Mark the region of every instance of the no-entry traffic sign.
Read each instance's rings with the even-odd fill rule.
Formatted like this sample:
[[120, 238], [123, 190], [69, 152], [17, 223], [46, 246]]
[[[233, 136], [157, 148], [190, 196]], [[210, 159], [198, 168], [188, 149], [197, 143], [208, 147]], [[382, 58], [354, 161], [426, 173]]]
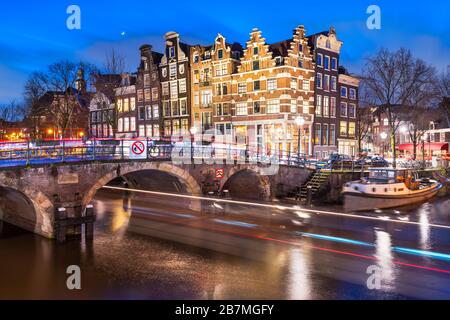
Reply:
[[145, 159], [147, 155], [146, 154], [146, 144], [140, 141], [133, 142], [130, 148], [130, 158], [135, 159]]

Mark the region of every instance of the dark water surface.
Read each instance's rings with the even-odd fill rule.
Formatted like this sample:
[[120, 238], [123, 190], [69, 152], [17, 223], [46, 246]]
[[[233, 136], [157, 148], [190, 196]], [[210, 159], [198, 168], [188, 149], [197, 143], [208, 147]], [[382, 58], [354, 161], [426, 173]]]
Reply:
[[[5, 223], [0, 223], [0, 299], [231, 299], [396, 299], [428, 297], [450, 299], [450, 274], [396, 266], [391, 251], [392, 242], [406, 244], [412, 247], [449, 253], [449, 232], [440, 230], [435, 232], [425, 226], [436, 221], [445, 223], [448, 215], [434, 212], [436, 208], [449, 205], [450, 200], [443, 200], [404, 212], [412, 220], [423, 221], [424, 228], [414, 227], [415, 233], [393, 228], [387, 231], [375, 231], [373, 240], [377, 245], [375, 249], [308, 239], [301, 240], [306, 246], [280, 246], [270, 257], [270, 261], [258, 261], [137, 234], [129, 231], [130, 212], [124, 209], [122, 197], [103, 190], [97, 196], [95, 203], [98, 219], [95, 229], [95, 240], [91, 243], [75, 241], [64, 244], [59, 244], [19, 229]], [[367, 278], [366, 268], [374, 262], [343, 254], [337, 254], [315, 249], [318, 245], [340, 251], [344, 250], [376, 257], [376, 263], [389, 272], [387, 281], [381, 290], [369, 290], [361, 279]], [[82, 291], [69, 291], [66, 286], [66, 268], [70, 265], [80, 265], [82, 274]], [[367, 238], [352, 231], [339, 231], [339, 227], [317, 226], [307, 230], [323, 234], [344, 236], [350, 238]], [[399, 259], [444, 270], [450, 270], [450, 263], [445, 261], [431, 261], [427, 258], [400, 256]], [[423, 285], [415, 279], [425, 279]], [[409, 287], [413, 283], [420, 288]]]

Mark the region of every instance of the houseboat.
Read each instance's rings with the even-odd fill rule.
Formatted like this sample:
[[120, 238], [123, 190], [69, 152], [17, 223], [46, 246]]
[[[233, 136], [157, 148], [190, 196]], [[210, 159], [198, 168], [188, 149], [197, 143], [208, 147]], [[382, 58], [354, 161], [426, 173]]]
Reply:
[[370, 168], [368, 177], [361, 178], [361, 180], [346, 183], [343, 189], [342, 193], [344, 197], [344, 210], [348, 212], [351, 211], [362, 211], [398, 207], [426, 201], [434, 197], [442, 187], [442, 184], [438, 181], [426, 178], [420, 179], [417, 172], [409, 169], [377, 168]]

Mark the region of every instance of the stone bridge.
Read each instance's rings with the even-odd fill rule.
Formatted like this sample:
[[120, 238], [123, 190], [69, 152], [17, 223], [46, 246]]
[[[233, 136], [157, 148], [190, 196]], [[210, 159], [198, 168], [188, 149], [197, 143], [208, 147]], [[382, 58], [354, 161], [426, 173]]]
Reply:
[[[268, 201], [281, 194], [294, 190], [305, 182], [312, 172], [308, 169], [296, 167], [280, 166], [272, 175], [266, 175], [265, 167], [254, 164], [211, 165], [203, 164], [188, 164], [176, 165], [169, 161], [125, 161], [73, 163], [64, 163], [49, 165], [0, 169], [0, 219], [7, 222], [51, 239], [55, 236], [55, 214], [59, 208], [67, 208], [69, 217], [81, 216], [85, 209], [92, 201], [99, 189], [116, 179], [122, 179], [128, 186], [147, 190], [182, 193], [193, 195], [202, 195], [212, 191], [229, 190], [232, 197]], [[216, 178], [216, 169], [223, 169], [223, 178]]]

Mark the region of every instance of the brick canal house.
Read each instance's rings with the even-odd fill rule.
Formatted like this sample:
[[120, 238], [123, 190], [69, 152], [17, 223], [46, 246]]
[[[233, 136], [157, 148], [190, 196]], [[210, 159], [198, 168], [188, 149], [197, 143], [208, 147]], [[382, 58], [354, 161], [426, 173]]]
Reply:
[[189, 134], [191, 126], [191, 99], [190, 66], [189, 62], [190, 50], [190, 46], [184, 43], [180, 42], [179, 34], [172, 32], [168, 32], [165, 36], [165, 51], [159, 66], [160, 70], [161, 93], [163, 124], [163, 133], [164, 137], [171, 137], [172, 135]]
[[[309, 43], [314, 54], [315, 66], [315, 74], [316, 78], [315, 85], [315, 114], [313, 136], [314, 143], [313, 154], [316, 158], [326, 158], [332, 153], [337, 153], [351, 155], [356, 155], [355, 124], [357, 101], [357, 90], [359, 83], [357, 79], [352, 77], [347, 74], [342, 74], [343, 69], [339, 67], [340, 59], [340, 53], [343, 42], [337, 39], [336, 33], [334, 28], [329, 28], [331, 30], [309, 36]], [[350, 99], [350, 91], [353, 93]], [[345, 92], [345, 97], [341, 94]]]
[[140, 47], [140, 65], [138, 69], [136, 84], [137, 104], [137, 126], [136, 128], [138, 137], [158, 138], [161, 136], [162, 126], [162, 119], [161, 115], [162, 111], [161, 96], [160, 91], [159, 68], [158, 66], [161, 61], [162, 54], [152, 51], [152, 47], [149, 45], [144, 45]]
[[303, 25], [294, 30], [292, 38], [272, 44], [267, 43], [257, 28], [252, 31], [244, 49], [237, 43], [229, 44], [219, 33], [213, 44], [191, 46], [181, 42], [179, 34], [169, 31], [165, 36], [165, 47], [163, 55], [153, 52], [150, 45], [141, 46], [141, 61], [137, 75], [124, 75], [121, 86], [116, 89], [117, 107], [117, 137], [169, 137], [188, 133], [194, 129], [198, 133], [212, 132], [219, 139], [225, 137], [227, 142], [238, 143], [262, 154], [273, 154], [277, 152], [298, 152], [324, 159], [332, 153], [356, 155], [356, 116], [359, 81], [347, 73], [339, 64], [342, 42], [338, 40], [334, 29], [307, 37]]
[[191, 95], [191, 100], [192, 104], [191, 108], [192, 112], [191, 117], [191, 123], [201, 134], [212, 128], [213, 100], [212, 102], [213, 92], [212, 65], [212, 46], [203, 46], [197, 45], [190, 48], [190, 57]]
[[[258, 153], [267, 154], [273, 154], [277, 152], [299, 152], [309, 154], [312, 147], [311, 142], [311, 128], [313, 123], [314, 79], [314, 65], [303, 26], [300, 26], [294, 30], [293, 38], [269, 45], [261, 35], [261, 31], [254, 29], [250, 34], [250, 38], [243, 52], [237, 72], [233, 74], [232, 89], [232, 124], [235, 135], [246, 137], [246, 144], [252, 147], [256, 147]], [[300, 117], [305, 121], [299, 128], [295, 120]], [[302, 133], [300, 150], [298, 150], [298, 132]]]
[[340, 68], [340, 72], [339, 76], [338, 85], [340, 96], [339, 126], [338, 143], [338, 154], [345, 154], [351, 156], [357, 156], [359, 152], [357, 145], [356, 134], [356, 114], [358, 106], [358, 97], [359, 79], [348, 75], [344, 68]]
[[126, 73], [122, 75], [121, 85], [115, 90], [117, 110], [117, 129], [116, 138], [133, 138], [137, 137], [136, 126], [136, 120], [137, 116], [136, 111], [136, 76]]
[[210, 130], [215, 134], [217, 138], [225, 138], [222, 140], [232, 142], [232, 119], [231, 115], [232, 105], [232, 79], [237, 70], [242, 52], [242, 47], [239, 43], [228, 44], [223, 36], [219, 34], [215, 40], [214, 45], [210, 46], [195, 46], [191, 48], [191, 63], [193, 115], [192, 122], [199, 132], [203, 132]]
[[121, 74], [98, 74], [94, 76], [94, 84], [96, 91], [91, 100], [89, 108], [90, 114], [90, 125], [89, 136], [95, 138], [111, 138], [115, 136], [115, 132], [117, 128], [117, 120], [116, 107], [115, 90], [121, 85]]

